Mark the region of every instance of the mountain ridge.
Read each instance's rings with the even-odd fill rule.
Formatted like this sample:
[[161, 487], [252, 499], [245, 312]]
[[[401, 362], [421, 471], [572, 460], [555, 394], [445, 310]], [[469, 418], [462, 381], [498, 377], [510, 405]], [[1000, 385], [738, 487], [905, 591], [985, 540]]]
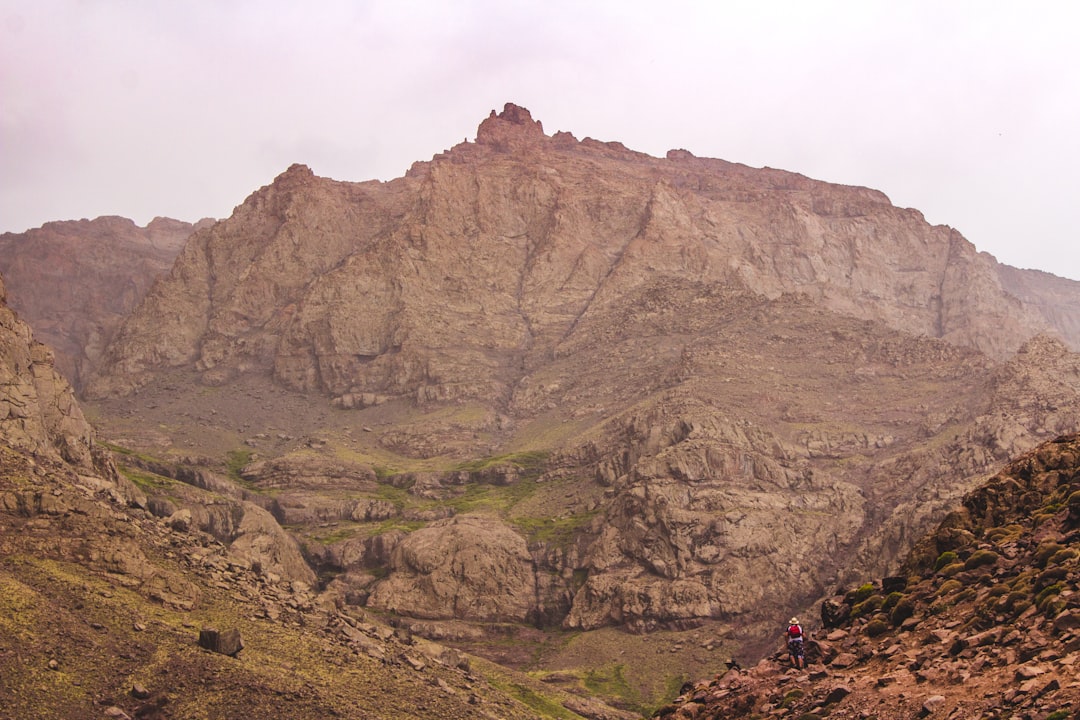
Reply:
[[[91, 394], [128, 390], [141, 374], [157, 366], [192, 362], [213, 374], [272, 364], [278, 382], [340, 395], [359, 379], [362, 392], [414, 392], [431, 383], [414, 364], [438, 363], [427, 374], [476, 375], [438, 362], [441, 334], [416, 320], [411, 305], [438, 288], [444, 303], [471, 289], [471, 272], [482, 267], [494, 307], [474, 307], [462, 298], [454, 312], [468, 313], [505, 335], [485, 339], [506, 353], [519, 352], [533, 324], [548, 348], [592, 302], [604, 300], [604, 283], [630, 281], [650, 272], [741, 284], [770, 298], [785, 292], [804, 292], [833, 309], [979, 348], [1001, 358], [1038, 330], [1050, 330], [1049, 321], [1002, 290], [994, 266], [951, 228], [925, 226], [918, 212], [893, 208], [879, 192], [830, 185], [781, 171], [743, 171], [725, 163], [721, 175], [695, 172], [703, 164], [680, 156], [660, 160], [561, 134], [549, 138], [523, 108], [509, 109], [482, 122], [476, 143], [463, 143], [391, 182], [346, 183], [317, 178], [305, 166], [294, 166], [239, 207], [234, 217], [209, 230], [179, 258], [186, 286], [168, 278], [151, 294], [110, 349]], [[349, 324], [322, 309], [317, 318], [272, 316], [268, 312], [347, 293], [374, 321]], [[291, 271], [313, 284], [301, 299], [301, 280], [281, 277], [298, 236], [327, 243]], [[164, 305], [185, 306], [193, 324], [160, 326], [149, 317], [169, 317]], [[212, 294], [191, 284], [213, 264], [215, 283]], [[562, 315], [530, 315], [530, 303], [563, 308]], [[428, 275], [424, 258], [435, 255], [448, 274]], [[254, 263], [251, 274], [240, 277], [216, 257], [239, 269]], [[235, 288], [234, 300], [201, 302]], [[241, 256], [235, 227], [246, 223]], [[353, 263], [347, 278], [329, 266]], [[485, 351], [473, 350], [472, 364], [483, 366]], [[554, 283], [562, 290], [556, 298], [540, 283]], [[138, 333], [154, 338], [153, 351]], [[867, 223], [872, 216], [888, 230]]]

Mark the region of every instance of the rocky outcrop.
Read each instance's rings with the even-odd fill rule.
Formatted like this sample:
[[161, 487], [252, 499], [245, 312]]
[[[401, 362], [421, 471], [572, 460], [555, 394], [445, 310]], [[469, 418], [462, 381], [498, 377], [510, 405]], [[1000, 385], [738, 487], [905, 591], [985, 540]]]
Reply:
[[14, 447], [30, 452], [61, 457], [86, 472], [94, 468], [94, 460], [91, 453], [92, 431], [76, 401], [70, 385], [55, 369], [51, 350], [34, 339], [31, 329], [7, 306], [4, 281], [0, 277], [0, 439]]
[[23, 233], [0, 234], [0, 271], [8, 282], [10, 306], [32, 325], [38, 338], [55, 350], [57, 368], [78, 390], [122, 321], [141, 300], [152, 283], [168, 269], [183, 244], [192, 233], [213, 223], [207, 220], [194, 224], [158, 217], [142, 229], [126, 218], [103, 217], [92, 220], [52, 222]]
[[532, 618], [536, 601], [536, 580], [531, 556], [522, 537], [501, 523], [487, 519], [462, 516], [411, 533], [396, 546], [390, 558], [390, 577], [376, 586], [367, 602], [368, 606], [423, 618], [526, 622]]
[[295, 165], [186, 247], [169, 277], [152, 291], [113, 342], [92, 391], [96, 396], [129, 392], [163, 367], [195, 366], [209, 383], [223, 382], [236, 372], [271, 371], [286, 386], [342, 397], [408, 396], [420, 401], [504, 397], [527, 373], [593, 337], [582, 330], [591, 316], [608, 314], [632, 290], [670, 278], [709, 284], [738, 285], [768, 297], [799, 292], [831, 309], [1005, 357], [1049, 321], [1003, 289], [994, 261], [948, 227], [930, 227], [917, 211], [894, 208], [880, 192], [818, 182], [790, 172], [760, 170], [676, 152], [661, 160], [629, 151], [616, 143], [578, 142], [565, 132], [549, 138], [523, 108], [511, 105], [483, 122], [476, 143], [463, 143], [391, 183], [343, 183], [315, 177], [308, 168]]

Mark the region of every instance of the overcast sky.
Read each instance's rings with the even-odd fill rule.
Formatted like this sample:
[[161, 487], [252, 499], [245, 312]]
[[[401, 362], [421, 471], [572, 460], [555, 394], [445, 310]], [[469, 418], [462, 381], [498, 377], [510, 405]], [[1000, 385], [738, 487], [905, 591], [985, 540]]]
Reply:
[[1080, 4], [1074, 2], [738, 0], [572, 0], [0, 0], [0, 230], [21, 232], [44, 222], [116, 214], [144, 225], [156, 215], [188, 220], [228, 216], [234, 206], [296, 161], [338, 180], [390, 179], [466, 138], [473, 140], [478, 122], [509, 101], [527, 107], [549, 135], [561, 129], [658, 156], [681, 147], [697, 155], [795, 171], [821, 180], [879, 188], [898, 206], [919, 208], [931, 223], [949, 225], [1003, 262], [1080, 280], [1080, 247], [1075, 218], [1080, 190]]

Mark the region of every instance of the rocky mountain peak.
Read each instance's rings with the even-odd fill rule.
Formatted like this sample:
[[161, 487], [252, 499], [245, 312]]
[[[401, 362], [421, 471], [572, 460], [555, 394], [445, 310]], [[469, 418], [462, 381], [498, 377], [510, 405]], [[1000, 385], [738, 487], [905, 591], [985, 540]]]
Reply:
[[506, 103], [502, 112], [497, 114], [493, 109], [488, 117], [479, 125], [476, 138], [478, 144], [491, 146], [504, 151], [541, 140], [546, 138], [541, 122], [533, 119], [528, 110], [512, 103]]

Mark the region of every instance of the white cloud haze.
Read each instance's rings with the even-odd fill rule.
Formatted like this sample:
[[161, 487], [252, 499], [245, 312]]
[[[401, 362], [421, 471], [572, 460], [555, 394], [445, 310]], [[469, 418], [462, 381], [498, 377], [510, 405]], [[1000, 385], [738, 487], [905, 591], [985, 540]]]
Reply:
[[117, 214], [144, 224], [157, 215], [187, 220], [225, 216], [249, 194], [297, 161], [339, 180], [389, 179], [474, 134], [478, 123], [509, 100], [528, 108], [549, 134], [561, 129], [662, 157], [669, 148], [685, 148], [696, 155], [795, 171], [821, 180], [879, 188], [898, 206], [919, 208], [931, 223], [952, 225], [979, 248], [1014, 266], [1039, 268], [1080, 281], [1080, 250], [1072, 212], [1080, 190], [1080, 44], [1073, 40], [1080, 10], [1070, 2], [755, 0], [688, 1], [378, 0], [0, 0], [0, 231], [21, 231], [49, 221]]

